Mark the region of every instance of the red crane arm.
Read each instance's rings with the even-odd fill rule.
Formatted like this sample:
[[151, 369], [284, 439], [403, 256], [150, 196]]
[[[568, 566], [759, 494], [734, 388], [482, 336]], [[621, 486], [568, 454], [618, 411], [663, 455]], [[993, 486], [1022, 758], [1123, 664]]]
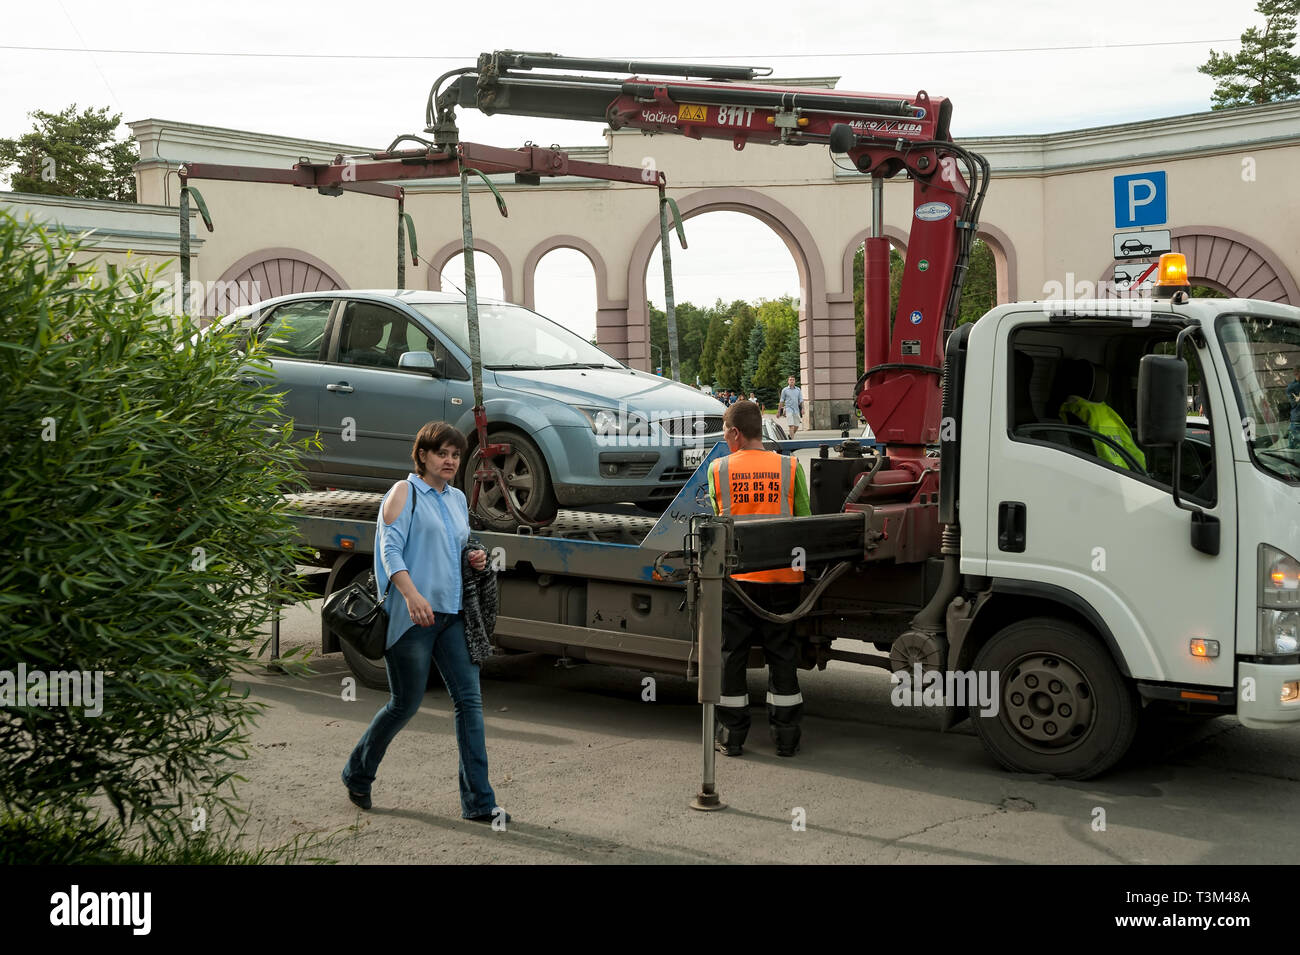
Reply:
[[[575, 58], [500, 50], [480, 56], [477, 67], [452, 71], [439, 79], [430, 95], [428, 129], [439, 143], [456, 142], [455, 108], [472, 107], [484, 112], [606, 122], [611, 127], [730, 140], [738, 151], [749, 144], [823, 145], [849, 157], [858, 171], [883, 180], [904, 171], [914, 181], [913, 214], [897, 314], [889, 315], [889, 244], [878, 224], [866, 246], [866, 296], [864, 326], [866, 369], [854, 397], [879, 440], [897, 447], [904, 457], [921, 455], [925, 445], [939, 440], [941, 357], [946, 332], [955, 324], [956, 306], [987, 176], [987, 163], [953, 143], [949, 132], [951, 101], [922, 92], [905, 96], [756, 84], [751, 81], [765, 74], [762, 68]], [[662, 74], [659, 78], [600, 76], [589, 73]], [[590, 71], [586, 73], [534, 73], [537, 69]]]

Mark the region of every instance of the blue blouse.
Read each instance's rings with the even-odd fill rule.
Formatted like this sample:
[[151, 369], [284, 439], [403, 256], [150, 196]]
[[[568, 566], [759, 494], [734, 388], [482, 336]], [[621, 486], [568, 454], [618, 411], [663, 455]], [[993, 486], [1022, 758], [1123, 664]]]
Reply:
[[[386, 647], [391, 647], [413, 624], [402, 593], [395, 587], [389, 587], [390, 578], [403, 569], [408, 572], [417, 590], [429, 603], [435, 614], [456, 614], [462, 609], [461, 553], [469, 537], [467, 501], [463, 493], [450, 484], [437, 491], [412, 472], [407, 478], [415, 488], [414, 510], [408, 497], [397, 519], [390, 526], [384, 523], [382, 502], [376, 524], [374, 571], [379, 594], [388, 589], [385, 606], [389, 616]], [[384, 500], [394, 492], [391, 488]]]

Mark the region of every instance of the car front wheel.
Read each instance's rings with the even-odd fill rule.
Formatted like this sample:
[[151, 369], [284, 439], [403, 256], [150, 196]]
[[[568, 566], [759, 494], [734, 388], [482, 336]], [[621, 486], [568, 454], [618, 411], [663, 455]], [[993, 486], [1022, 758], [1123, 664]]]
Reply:
[[[489, 443], [508, 443], [511, 448], [509, 453], [495, 460], [504, 477], [504, 488], [494, 479], [481, 486], [475, 515], [491, 530], [514, 531], [519, 524], [507, 502], [506, 495], [522, 516], [531, 521], [548, 521], [557, 513], [557, 504], [545, 459], [535, 443], [530, 439], [514, 432], [491, 432], [488, 436]], [[473, 499], [474, 472], [479, 462], [479, 451], [477, 447], [467, 459], [462, 479], [464, 492], [469, 500]]]
[[1009, 770], [1028, 773], [1048, 773], [1062, 778], [1087, 779], [1113, 766], [1128, 750], [1136, 732], [1138, 703], [1133, 688], [1118, 671], [1105, 647], [1089, 633], [1072, 622], [1049, 617], [1038, 617], [1011, 624], [993, 636], [977, 654], [973, 670], [997, 675], [994, 712], [984, 716], [976, 706], [969, 709], [972, 723], [985, 748]]

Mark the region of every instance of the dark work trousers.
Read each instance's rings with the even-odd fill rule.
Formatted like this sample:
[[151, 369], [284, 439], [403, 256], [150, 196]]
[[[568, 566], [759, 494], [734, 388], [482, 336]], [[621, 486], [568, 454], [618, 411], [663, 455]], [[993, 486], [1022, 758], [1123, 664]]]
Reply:
[[[718, 741], [728, 745], [742, 745], [750, 727], [749, 703], [746, 670], [750, 647], [756, 643], [764, 649], [768, 670], [767, 712], [773, 738], [780, 749], [793, 749], [799, 742], [803, 706], [797, 675], [799, 655], [794, 624], [778, 624], [756, 617], [728, 590], [724, 590], [722, 621], [722, 675], [721, 700], [716, 709], [718, 724]], [[795, 584], [740, 582], [740, 586], [759, 605], [774, 612], [787, 613], [798, 607], [802, 586]]]

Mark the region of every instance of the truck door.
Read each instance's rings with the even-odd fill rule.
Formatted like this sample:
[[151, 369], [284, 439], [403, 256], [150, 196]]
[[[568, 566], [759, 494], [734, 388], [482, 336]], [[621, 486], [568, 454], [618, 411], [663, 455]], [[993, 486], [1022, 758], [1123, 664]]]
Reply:
[[436, 366], [434, 370], [399, 368], [400, 355], [412, 350], [429, 350], [429, 335], [412, 318], [390, 306], [372, 301], [346, 300], [332, 341], [322, 380], [320, 416], [324, 471], [348, 478], [347, 483], [385, 488], [414, 469], [410, 454], [414, 437], [425, 423], [445, 419], [446, 382]]
[[[1194, 419], [1182, 452], [1180, 492], [1220, 522], [1221, 542], [1217, 556], [1199, 552], [1191, 546], [1191, 514], [1175, 506], [1172, 494], [1172, 454], [1169, 449], [1142, 448], [1115, 423], [1117, 417], [1135, 430], [1138, 365], [1143, 353], [1171, 353], [1176, 327], [1148, 323], [1143, 328], [1129, 318], [1047, 322], [1041, 313], [1005, 313], [997, 337], [988, 452], [987, 573], [1012, 593], [1066, 600], [1108, 632], [1111, 649], [1121, 655], [1120, 669], [1139, 680], [1226, 687], [1233, 685], [1236, 519], [1230, 441], [1217, 435], [1233, 420], [1208, 358], [1191, 357], [1188, 370], [1205, 417]], [[1211, 659], [1191, 655], [1192, 638], [1219, 640], [1221, 656]], [[1111, 442], [1097, 440], [1097, 431], [1121, 434]]]

